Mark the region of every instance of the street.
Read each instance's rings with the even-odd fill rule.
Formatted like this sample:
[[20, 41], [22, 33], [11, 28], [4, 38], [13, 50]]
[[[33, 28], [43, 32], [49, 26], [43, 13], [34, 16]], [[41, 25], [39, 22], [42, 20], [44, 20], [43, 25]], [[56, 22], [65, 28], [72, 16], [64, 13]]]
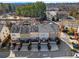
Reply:
[[62, 41], [61, 40], [61, 44], [59, 46], [59, 50], [55, 51], [21, 51], [17, 52], [19, 51], [14, 51], [16, 57], [22, 57], [35, 58], [40, 58], [38, 57], [42, 58], [47, 57], [53, 58], [51, 57], [70, 57], [74, 56], [74, 52], [71, 51], [69, 46]]

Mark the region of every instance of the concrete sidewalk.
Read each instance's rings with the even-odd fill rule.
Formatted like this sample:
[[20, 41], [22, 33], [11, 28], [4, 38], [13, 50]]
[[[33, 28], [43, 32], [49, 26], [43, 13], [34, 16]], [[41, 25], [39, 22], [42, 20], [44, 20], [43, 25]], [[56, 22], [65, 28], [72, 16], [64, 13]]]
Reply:
[[69, 42], [74, 41], [70, 39], [68, 35], [62, 32], [60, 38], [61, 40], [67, 44], [70, 48], [75, 50], [75, 51], [79, 52], [79, 49], [73, 48], [73, 45]]
[[70, 44], [70, 39], [68, 35], [62, 32], [61, 31], [60, 39], [66, 43], [72, 50], [73, 48], [73, 47], [71, 43]]

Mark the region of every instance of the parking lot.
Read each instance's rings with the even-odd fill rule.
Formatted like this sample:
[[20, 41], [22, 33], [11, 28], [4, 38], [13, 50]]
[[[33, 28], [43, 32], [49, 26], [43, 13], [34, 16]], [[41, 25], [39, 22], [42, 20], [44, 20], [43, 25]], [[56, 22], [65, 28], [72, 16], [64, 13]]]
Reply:
[[19, 51], [14, 51], [16, 57], [22, 57], [35, 58], [40, 58], [38, 57], [42, 58], [47, 57], [53, 58], [51, 57], [72, 57], [74, 55], [74, 51], [73, 53], [68, 46], [69, 45], [67, 45], [63, 42], [61, 40], [61, 44], [59, 46], [59, 50], [55, 51], [21, 51], [17, 52]]

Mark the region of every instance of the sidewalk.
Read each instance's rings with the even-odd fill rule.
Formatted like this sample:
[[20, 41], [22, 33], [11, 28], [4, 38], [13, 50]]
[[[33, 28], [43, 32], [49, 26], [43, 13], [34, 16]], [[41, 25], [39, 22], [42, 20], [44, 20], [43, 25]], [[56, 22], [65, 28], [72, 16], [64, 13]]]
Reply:
[[60, 39], [66, 43], [72, 50], [73, 48], [73, 47], [71, 43], [70, 44], [71, 41], [68, 35], [62, 32], [61, 31]]
[[[73, 47], [71, 43], [70, 44], [71, 40], [68, 35], [62, 32], [60, 34], [60, 39], [64, 42], [72, 49], [73, 49]], [[57, 24], [59, 27], [59, 23], [55, 22], [53, 23]]]
[[79, 49], [77, 49], [73, 48], [73, 46], [70, 42], [74, 41], [75, 43], [75, 40], [71, 40], [68, 35], [62, 32], [61, 31], [60, 39], [66, 43], [70, 48], [75, 50], [75, 51], [79, 52]]

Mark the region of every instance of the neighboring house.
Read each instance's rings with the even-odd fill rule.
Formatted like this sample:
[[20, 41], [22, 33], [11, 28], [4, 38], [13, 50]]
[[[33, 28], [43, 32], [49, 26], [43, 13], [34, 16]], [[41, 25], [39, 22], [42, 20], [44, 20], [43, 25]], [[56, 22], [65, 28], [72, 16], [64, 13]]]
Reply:
[[[68, 17], [68, 12], [66, 11], [46, 11], [47, 18], [48, 20], [57, 21], [62, 21], [60, 20], [64, 19]], [[70, 17], [70, 16], [69, 15], [69, 17]]]
[[60, 19], [62, 19], [68, 17], [68, 12], [66, 11], [58, 11], [57, 13], [57, 17]]
[[[48, 37], [54, 38], [56, 34], [55, 31], [54, 33], [55, 28], [54, 31], [49, 23], [43, 24], [31, 25], [33, 24], [29, 25], [31, 24], [27, 25], [25, 21], [25, 24], [24, 22], [19, 24], [19, 21], [17, 25], [16, 21], [9, 21], [13, 23], [11, 27], [11, 28], [10, 32], [11, 31], [10, 33], [8, 27], [4, 26], [3, 25], [1, 29], [1, 23], [0, 25], [1, 31], [0, 35], [1, 33], [1, 41], [5, 40], [3, 39], [8, 35], [6, 34], [11, 34], [11, 39], [14, 40], [18, 40], [19, 38], [25, 40], [31, 38], [33, 38], [40, 37], [40, 39], [45, 38], [50, 38]], [[50, 33], [50, 37], [49, 35]], [[7, 31], [7, 32], [6, 33], [6, 31]], [[37, 33], [37, 34], [36, 35], [36, 33]], [[5, 35], [6, 35], [6, 36], [5, 37]], [[35, 36], [36, 36], [37, 37], [35, 37]]]
[[46, 11], [47, 19], [49, 20], [53, 20], [51, 19], [57, 15], [57, 11]]
[[4, 25], [3, 25], [0, 35], [1, 42], [3, 42], [10, 33], [10, 31], [8, 27]]

